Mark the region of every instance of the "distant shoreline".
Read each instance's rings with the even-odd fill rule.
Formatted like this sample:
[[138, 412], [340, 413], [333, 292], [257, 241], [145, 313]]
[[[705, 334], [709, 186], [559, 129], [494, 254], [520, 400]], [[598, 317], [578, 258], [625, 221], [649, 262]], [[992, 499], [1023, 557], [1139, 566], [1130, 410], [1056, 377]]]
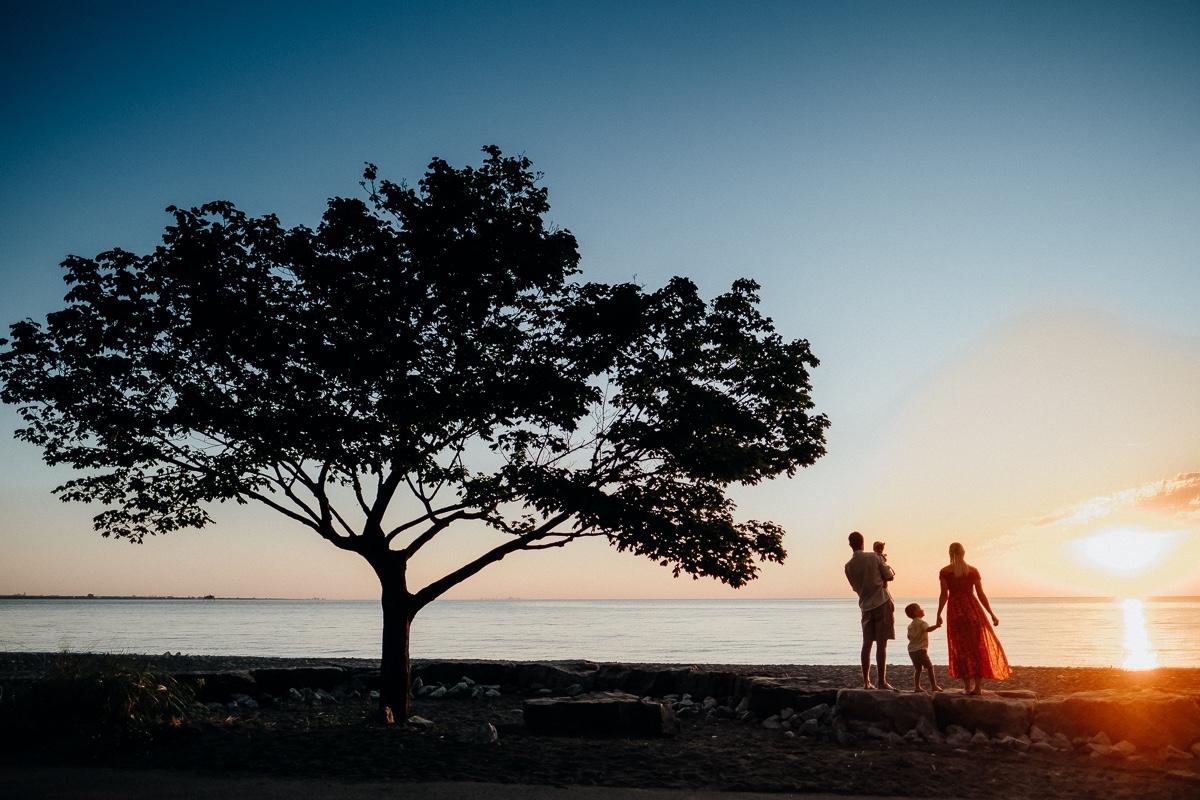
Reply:
[[[188, 601], [205, 600], [228, 601], [319, 602], [378, 602], [378, 598], [273, 597], [198, 595], [181, 596], [171, 595], [108, 595], [90, 594], [76, 595], [54, 594], [18, 594], [0, 594], [0, 600], [123, 600]], [[437, 602], [711, 602], [772, 602], [853, 600], [853, 597], [827, 597], [752, 598], [748, 597], [714, 598], [529, 598], [515, 597], [493, 598], [443, 598]], [[1089, 602], [1113, 602], [1121, 600], [1121, 596], [994, 596], [993, 600], [1004, 601]], [[1200, 601], [1200, 595], [1154, 595], [1140, 598], [1146, 601]]]

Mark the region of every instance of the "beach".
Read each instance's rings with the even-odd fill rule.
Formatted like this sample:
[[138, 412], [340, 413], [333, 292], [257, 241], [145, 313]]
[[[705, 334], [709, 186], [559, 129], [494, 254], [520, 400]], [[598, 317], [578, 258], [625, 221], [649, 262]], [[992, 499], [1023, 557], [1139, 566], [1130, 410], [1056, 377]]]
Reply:
[[[1200, 792], [1194, 759], [1168, 764], [1152, 757], [1096, 759], [1085, 749], [1048, 753], [987, 744], [958, 747], [855, 735], [850, 742], [796, 736], [763, 726], [762, 721], [681, 716], [677, 735], [653, 738], [542, 735], [530, 733], [522, 723], [522, 705], [529, 697], [557, 693], [541, 686], [505, 690], [490, 698], [416, 696], [412, 711], [432, 724], [383, 726], [368, 721], [375, 706], [368, 691], [346, 693], [326, 703], [267, 699], [253, 707], [213, 704], [153, 740], [118, 752], [98, 753], [62, 742], [5, 741], [3, 760], [13, 779], [37, 782], [38, 769], [58, 766], [119, 768], [133, 785], [165, 770], [182, 782], [239, 776], [249, 781], [295, 779], [325, 782], [482, 782], [552, 786], [594, 786], [727, 791], [798, 792], [929, 797], [1176, 798]], [[1162, 669], [1140, 672], [1095, 668], [1018, 667], [1002, 689], [1031, 691], [1042, 698], [1099, 690], [1200, 695], [1200, 669]], [[137, 657], [145, 667], [170, 674], [339, 668], [367, 676], [378, 664], [368, 659], [292, 659], [162, 655]], [[849, 665], [590, 665], [586, 668], [642, 674], [715, 673], [798, 680], [834, 690], [856, 686], [857, 669]], [[11, 686], [43, 675], [62, 654], [0, 653], [0, 682]], [[417, 662], [418, 676], [487, 669], [478, 662]], [[911, 686], [911, 668], [896, 666], [889, 677], [896, 686]], [[479, 735], [488, 724], [497, 732], [496, 742]], [[85, 780], [87, 768], [71, 772]]]

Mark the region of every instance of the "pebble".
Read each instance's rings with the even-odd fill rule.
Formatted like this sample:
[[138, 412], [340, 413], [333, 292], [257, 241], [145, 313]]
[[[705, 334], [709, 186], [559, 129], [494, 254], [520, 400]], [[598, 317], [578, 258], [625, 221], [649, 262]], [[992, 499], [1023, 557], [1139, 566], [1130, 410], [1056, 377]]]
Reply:
[[1193, 754], [1182, 750], [1169, 744], [1158, 752], [1159, 758], [1163, 760], [1194, 760]]
[[1123, 740], [1112, 746], [1112, 751], [1126, 758], [1131, 756], [1136, 752], [1137, 748], [1133, 743], [1127, 740]]
[[778, 715], [773, 715], [762, 721], [762, 726], [765, 728], [775, 730], [782, 728], [782, 723], [780, 720]]
[[421, 729], [430, 729], [434, 727], [433, 721], [415, 714], [408, 717], [407, 722], [408, 725]]

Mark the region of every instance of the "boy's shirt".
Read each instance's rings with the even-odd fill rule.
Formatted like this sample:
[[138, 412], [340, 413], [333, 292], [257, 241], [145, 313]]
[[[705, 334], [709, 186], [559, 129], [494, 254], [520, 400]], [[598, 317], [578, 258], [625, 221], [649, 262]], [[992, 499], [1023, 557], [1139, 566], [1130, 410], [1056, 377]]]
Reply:
[[928, 630], [931, 626], [922, 618], [916, 618], [911, 621], [908, 627], [907, 632], [909, 642], [908, 649], [911, 652], [928, 649]]

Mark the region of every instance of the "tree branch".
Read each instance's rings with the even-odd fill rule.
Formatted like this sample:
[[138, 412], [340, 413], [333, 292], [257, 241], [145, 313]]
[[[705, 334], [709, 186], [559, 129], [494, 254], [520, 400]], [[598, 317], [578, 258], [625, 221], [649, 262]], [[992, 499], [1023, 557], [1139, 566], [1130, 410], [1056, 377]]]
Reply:
[[497, 562], [509, 554], [525, 548], [530, 544], [548, 536], [556, 535], [554, 528], [569, 519], [570, 514], [565, 512], [556, 515], [531, 532], [496, 547], [458, 569], [431, 583], [413, 596], [418, 609], [435, 599], [453, 586], [474, 575], [490, 564]]

